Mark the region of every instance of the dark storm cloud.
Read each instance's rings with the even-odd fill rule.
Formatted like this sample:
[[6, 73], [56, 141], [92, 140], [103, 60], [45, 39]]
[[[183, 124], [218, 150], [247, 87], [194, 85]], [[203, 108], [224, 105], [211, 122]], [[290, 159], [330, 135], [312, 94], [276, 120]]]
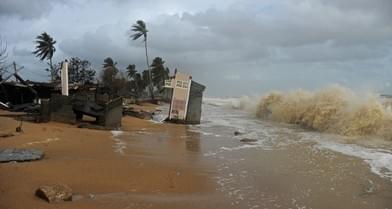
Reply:
[[[355, 11], [368, 14], [375, 14], [380, 15], [386, 17], [392, 18], [392, 1], [388, 0], [371, 0], [373, 1], [365, 0], [343, 0], [345, 1], [339, 0], [322, 0], [321, 2], [325, 4], [326, 5], [334, 7], [346, 12], [349, 11]], [[315, 1], [313, 2], [317, 2], [319, 1]]]
[[0, 3], [0, 16], [4, 16], [19, 17], [23, 19], [29, 19], [41, 17], [43, 15], [48, 14], [56, 3], [62, 2], [65, 0], [1, 0]]
[[184, 19], [192, 22], [198, 26], [207, 28], [215, 34], [224, 37], [239, 41], [244, 40], [253, 42], [253, 44], [276, 46], [296, 46], [320, 43], [333, 40], [336, 44], [374, 44], [381, 43], [389, 39], [392, 32], [391, 23], [385, 24], [380, 24], [380, 17], [375, 13], [373, 17], [360, 13], [348, 13], [344, 10], [340, 10], [334, 7], [329, 7], [322, 4], [317, 4], [305, 6], [300, 4], [287, 2], [272, 12], [274, 13], [248, 10], [248, 8], [231, 8], [227, 10], [209, 10], [191, 15], [185, 14]]
[[[57, 41], [57, 51], [54, 57], [55, 62], [74, 56], [90, 60], [96, 68], [100, 69], [104, 58], [111, 56], [123, 70], [127, 64], [136, 64], [139, 71], [145, 69], [144, 47], [141, 41], [130, 41], [129, 36], [130, 26], [138, 19], [146, 20], [149, 32], [149, 53], [151, 58], [161, 55], [171, 69], [178, 68], [192, 74], [194, 78], [208, 86], [208, 94], [215, 95], [224, 94], [257, 93], [271, 89], [312, 88], [331, 83], [339, 83], [353, 87], [365, 84], [381, 87], [392, 75], [388, 74], [392, 61], [392, 0], [279, 0], [248, 0], [186, 1], [172, 0], [159, 2], [150, 0], [144, 1], [132, 1], [120, 0], [104, 1], [90, 0], [65, 2], [61, 0], [51, 1], [47, 0], [35, 1], [16, 1], [6, 0], [0, 2], [0, 15], [4, 24], [0, 25], [0, 30], [4, 31], [12, 53], [12, 57], [30, 68], [42, 69], [47, 67], [45, 62], [40, 62], [30, 53], [34, 47], [33, 41], [35, 36], [44, 31], [50, 33]], [[233, 87], [229, 89], [227, 83], [234, 83]]]

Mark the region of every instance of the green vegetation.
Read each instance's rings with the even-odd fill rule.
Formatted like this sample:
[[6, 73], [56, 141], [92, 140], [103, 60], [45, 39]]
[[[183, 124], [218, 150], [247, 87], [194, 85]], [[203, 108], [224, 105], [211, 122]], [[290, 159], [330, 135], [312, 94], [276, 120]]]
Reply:
[[[110, 57], [105, 58], [102, 66], [102, 70], [99, 75], [98, 78], [99, 85], [105, 88], [113, 96], [134, 96], [136, 99], [150, 96], [154, 101], [154, 91], [157, 92], [162, 90], [165, 83], [165, 80], [169, 78], [170, 69], [164, 66], [165, 62], [161, 57], [155, 57], [150, 66], [147, 45], [147, 34], [148, 32], [145, 21], [139, 20], [132, 26], [131, 30], [132, 34], [130, 36], [132, 40], [142, 39], [144, 43], [146, 62], [147, 69], [137, 70], [135, 64], [130, 64], [123, 70], [120, 69], [115, 61]], [[62, 63], [53, 64], [52, 58], [56, 50], [55, 46], [56, 42], [48, 33], [44, 32], [37, 36], [35, 40], [36, 45], [34, 53], [41, 61], [48, 60], [49, 69], [45, 69], [50, 73], [51, 82], [60, 80], [60, 74]], [[71, 57], [68, 65], [69, 83], [76, 83], [81, 85], [94, 83], [96, 74], [96, 71], [88, 60], [77, 57]]]

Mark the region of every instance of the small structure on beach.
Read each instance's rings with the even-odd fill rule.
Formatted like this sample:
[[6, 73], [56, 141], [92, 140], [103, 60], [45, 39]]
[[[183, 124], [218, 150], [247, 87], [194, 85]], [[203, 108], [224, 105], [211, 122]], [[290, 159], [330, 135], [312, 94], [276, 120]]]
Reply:
[[175, 75], [171, 78], [173, 79], [165, 81], [165, 87], [172, 89], [172, 94], [169, 112], [168, 120], [175, 122], [191, 124], [199, 124], [201, 116], [202, 100], [203, 93], [206, 87], [192, 80], [192, 77], [186, 74], [175, 71]]
[[122, 98], [120, 97], [110, 100], [102, 100], [100, 93], [92, 92], [78, 92], [80, 93], [75, 93], [69, 96], [61, 95], [52, 95], [51, 99], [46, 101], [42, 101], [41, 108], [41, 114], [45, 117], [44, 121], [48, 121], [50, 120], [59, 122], [72, 123], [80, 122], [85, 114], [86, 115], [95, 118], [95, 124], [101, 126], [109, 128], [117, 128], [121, 126], [122, 110]]

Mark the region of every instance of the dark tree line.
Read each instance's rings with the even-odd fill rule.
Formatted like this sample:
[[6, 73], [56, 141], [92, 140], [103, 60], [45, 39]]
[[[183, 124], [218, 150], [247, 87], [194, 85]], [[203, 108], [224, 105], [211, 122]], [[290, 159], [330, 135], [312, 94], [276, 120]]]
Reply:
[[[84, 60], [77, 57], [72, 57], [68, 62], [68, 82], [71, 83], [76, 83], [84, 85], [85, 84], [93, 83], [95, 78], [96, 71], [92, 68], [91, 64], [88, 60]], [[59, 80], [60, 80], [60, 71], [62, 67], [62, 62], [59, 63], [55, 64], [54, 63], [53, 68], [51, 74], [53, 77], [52, 81]]]
[[[136, 69], [136, 65], [130, 64], [126, 67], [125, 74], [125, 77], [122, 71], [118, 69], [117, 64], [112, 58], [109, 57], [104, 60], [103, 67], [100, 78], [102, 85], [108, 88], [111, 93], [122, 95], [121, 92], [130, 94], [138, 98], [144, 96], [145, 96], [147, 90], [150, 91], [150, 74], [149, 70], [144, 70], [139, 73]], [[151, 68], [152, 85], [153, 90], [159, 91], [163, 88], [165, 80], [169, 78], [169, 69], [164, 67], [164, 62], [162, 58], [156, 57], [153, 61]]]
[[[154, 99], [154, 91], [160, 91], [163, 87], [166, 79], [168, 79], [170, 70], [164, 66], [165, 63], [161, 57], [155, 57], [150, 66], [147, 48], [147, 34], [148, 32], [145, 21], [139, 20], [134, 24], [132, 25], [130, 38], [133, 40], [143, 39], [144, 44], [147, 68], [139, 73], [134, 64], [129, 64], [126, 68], [124, 72], [117, 67], [117, 63], [110, 57], [106, 58], [102, 66], [103, 69], [100, 74], [100, 82], [105, 87], [113, 94], [121, 95], [125, 95], [130, 92], [137, 97], [146, 96], [147, 92], [152, 99]], [[54, 64], [53, 63], [52, 59], [56, 50], [55, 46], [56, 42], [50, 35], [44, 32], [37, 36], [35, 41], [36, 45], [36, 49], [33, 52], [41, 61], [48, 60], [49, 69], [45, 69], [50, 73], [51, 81], [59, 80], [60, 76], [59, 73], [61, 69], [62, 63]], [[84, 84], [93, 82], [96, 73], [88, 60], [83, 60], [76, 57], [70, 58], [68, 70], [70, 83], [75, 83]]]

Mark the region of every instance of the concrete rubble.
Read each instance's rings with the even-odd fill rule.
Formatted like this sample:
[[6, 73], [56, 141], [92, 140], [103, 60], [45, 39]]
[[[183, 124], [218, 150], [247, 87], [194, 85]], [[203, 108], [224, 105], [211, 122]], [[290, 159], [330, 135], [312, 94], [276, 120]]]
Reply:
[[149, 120], [153, 118], [154, 112], [150, 112], [142, 110], [136, 110], [130, 107], [131, 108], [124, 108], [123, 111], [123, 115], [126, 115], [139, 118], [140, 119], [144, 119]]
[[36, 196], [40, 198], [45, 200], [50, 203], [68, 201], [72, 201], [72, 189], [66, 185], [56, 184], [52, 185], [46, 185], [39, 187], [36, 191]]
[[40, 150], [34, 149], [0, 149], [0, 162], [2, 163], [14, 161], [20, 162], [27, 161], [41, 160], [44, 156], [44, 152]]

